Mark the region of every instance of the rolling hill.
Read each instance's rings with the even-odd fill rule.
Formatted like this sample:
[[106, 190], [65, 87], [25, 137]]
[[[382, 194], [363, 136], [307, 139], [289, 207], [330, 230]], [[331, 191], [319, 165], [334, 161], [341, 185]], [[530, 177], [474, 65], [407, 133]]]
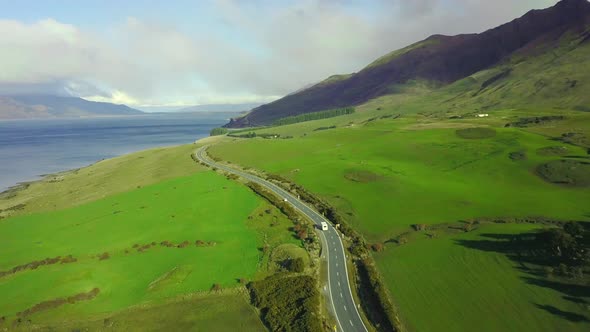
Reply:
[[118, 105], [109, 103], [88, 101], [81, 98], [71, 97], [65, 97], [46, 95], [17, 95], [13, 96], [0, 96], [0, 119], [20, 119], [43, 118], [76, 117], [115, 116], [122, 115], [139, 115], [144, 113], [124, 105]]
[[[585, 0], [563, 0], [552, 7], [542, 10], [533, 10], [515, 20], [479, 34], [465, 34], [454, 36], [434, 35], [424, 40], [381, 57], [357, 73], [349, 75], [335, 75], [309, 88], [286, 96], [276, 101], [256, 108], [246, 115], [232, 120], [226, 127], [246, 127], [270, 124], [277, 119], [289, 116], [347, 106], [360, 105], [375, 98], [408, 92], [417, 82], [430, 92], [448, 88], [440, 102], [457, 97], [465, 99], [465, 93], [474, 88], [465, 79], [475, 76], [487, 78], [482, 82], [478, 82], [477, 90], [468, 94], [469, 99], [478, 99], [479, 92], [501, 81], [527, 81], [535, 86], [528, 94], [545, 106], [564, 106], [563, 101], [567, 101], [566, 106], [573, 110], [584, 105], [579, 87], [584, 84], [583, 79], [573, 79], [564, 75], [578, 76], [582, 75], [568, 56], [573, 53], [589, 55], [590, 25], [590, 3]], [[519, 65], [530, 63], [531, 59], [542, 61], [544, 76], [541, 81], [533, 81], [526, 77], [518, 76]], [[559, 90], [559, 99], [544, 98], [541, 92], [549, 83], [563, 80], [565, 85], [576, 89]], [[485, 108], [502, 107], [502, 103], [494, 101]], [[503, 99], [500, 94], [496, 99]], [[550, 101], [545, 105], [545, 99]], [[582, 60], [588, 56], [581, 56]]]

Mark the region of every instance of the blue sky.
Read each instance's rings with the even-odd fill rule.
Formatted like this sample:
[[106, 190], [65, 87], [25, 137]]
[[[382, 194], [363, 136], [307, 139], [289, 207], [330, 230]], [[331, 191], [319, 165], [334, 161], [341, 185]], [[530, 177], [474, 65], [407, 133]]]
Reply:
[[0, 62], [0, 94], [17, 93], [44, 93], [74, 95], [90, 99], [128, 104], [132, 106], [254, 102], [266, 102], [323, 79], [333, 74], [354, 72], [384, 54], [437, 33], [452, 34], [483, 31], [522, 15], [530, 9], [552, 6], [556, 0], [498, 0], [494, 1], [462, 0], [384, 0], [366, 1], [344, 0], [256, 1], [222, 0], [200, 1], [135, 1], [32, 0], [0, 1], [0, 48], [3, 52]]

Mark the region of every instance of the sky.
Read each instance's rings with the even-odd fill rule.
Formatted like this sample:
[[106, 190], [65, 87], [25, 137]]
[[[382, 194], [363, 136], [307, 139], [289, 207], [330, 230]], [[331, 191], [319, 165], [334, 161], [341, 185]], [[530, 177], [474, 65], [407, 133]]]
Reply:
[[546, 8], [555, 4], [557, 0], [498, 0], [492, 1], [470, 0], [260, 0], [162, 1], [140, 0], [0, 0], [0, 95], [30, 93], [81, 97], [89, 100], [122, 103], [134, 107], [163, 106], [183, 106], [204, 104], [268, 102], [337, 74], [356, 72], [380, 56], [435, 34], [478, 33], [512, 20], [532, 9]]

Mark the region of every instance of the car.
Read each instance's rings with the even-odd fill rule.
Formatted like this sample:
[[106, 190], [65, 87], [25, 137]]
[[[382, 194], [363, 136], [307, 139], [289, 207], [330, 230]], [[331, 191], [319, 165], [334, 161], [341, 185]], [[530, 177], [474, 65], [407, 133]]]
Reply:
[[287, 202], [288, 201], [285, 197], [284, 200], [284, 202]]
[[328, 230], [328, 223], [326, 222], [321, 222], [321, 227], [322, 231], [324, 231]]

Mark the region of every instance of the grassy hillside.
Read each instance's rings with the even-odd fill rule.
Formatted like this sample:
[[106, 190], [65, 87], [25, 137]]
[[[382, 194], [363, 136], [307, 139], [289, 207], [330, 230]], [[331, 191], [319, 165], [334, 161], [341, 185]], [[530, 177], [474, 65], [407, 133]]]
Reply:
[[590, 80], [590, 72], [581, 69], [590, 67], [590, 43], [584, 40], [584, 35], [566, 34], [555, 40], [543, 40], [517, 52], [511, 57], [494, 67], [478, 72], [448, 86], [437, 88], [431, 85], [428, 91], [415, 90], [416, 82], [414, 81], [398, 86], [395, 93], [375, 99], [356, 109], [359, 110], [380, 108], [402, 113], [421, 113], [440, 116], [466, 115], [470, 116], [476, 113], [493, 113], [505, 110], [523, 110], [535, 115], [539, 112], [558, 112], [562, 110], [574, 110], [580, 112], [588, 112], [587, 106], [590, 102], [590, 98], [586, 92], [586, 86]]
[[[407, 93], [399, 91], [399, 87], [417, 81], [425, 81], [442, 88], [441, 94], [433, 96], [438, 103], [429, 104], [430, 99], [420, 100], [414, 109], [418, 111], [441, 111], [422, 108], [425, 103], [443, 110], [458, 110], [464, 114], [466, 106], [479, 108], [494, 109], [501, 105], [513, 107], [543, 106], [547, 108], [558, 107], [587, 107], [587, 98], [580, 99], [582, 87], [586, 82], [587, 70], [580, 70], [587, 62], [588, 37], [590, 24], [590, 4], [585, 0], [565, 0], [548, 9], [530, 11], [520, 18], [478, 34], [465, 34], [453, 36], [435, 35], [402, 49], [390, 53], [378, 59], [357, 73], [347, 76], [335, 76], [307, 89], [291, 94], [273, 102], [256, 108], [246, 115], [227, 123], [228, 127], [247, 127], [271, 124], [279, 118], [330, 109], [361, 105], [375, 98]], [[530, 58], [541, 59], [540, 63], [529, 63]], [[487, 72], [485, 78], [480, 82], [478, 75]], [[511, 83], [504, 82], [513, 72], [515, 77], [508, 79]], [[445, 105], [439, 106], [440, 101], [445, 101]], [[580, 52], [574, 51], [578, 48], [585, 49]], [[524, 72], [533, 73], [531, 78]], [[521, 65], [528, 68], [521, 71]]]
[[84, 331], [135, 331], [139, 332], [150, 331], [158, 331], [174, 329], [179, 330], [208, 331], [267, 331], [257, 314], [244, 295], [233, 292], [227, 292], [223, 294], [209, 295], [195, 295], [161, 304], [146, 306], [145, 305], [119, 311], [112, 315], [100, 314], [86, 320], [74, 320], [42, 323], [34, 322], [26, 322], [13, 329], [17, 331], [51, 331], [68, 332], [77, 330]]
[[0, 216], [15, 215], [56, 210], [70, 207], [93, 201], [114, 194], [128, 191], [165, 180], [187, 175], [206, 170], [191, 159], [190, 155], [195, 148], [194, 144], [188, 144], [175, 147], [151, 149], [101, 161], [87, 167], [46, 177], [44, 180], [30, 183], [17, 190], [8, 191], [0, 194]]
[[[410, 124], [410, 120], [393, 120], [383, 119], [355, 126], [321, 131], [308, 130], [306, 136], [289, 140], [246, 140], [213, 146], [211, 154], [242, 165], [280, 174], [323, 196], [340, 211], [371, 241], [385, 241], [410, 225], [418, 223], [430, 224], [479, 217], [513, 216], [518, 217], [539, 215], [559, 219], [584, 219], [590, 211], [585, 206], [590, 197], [588, 188], [572, 188], [548, 183], [535, 174], [534, 170], [539, 165], [561, 157], [541, 155], [536, 150], [560, 144], [543, 137], [513, 128], [495, 128], [493, 137], [478, 139], [466, 139], [457, 135], [457, 128], [476, 124], [463, 122], [435, 122], [423, 127]], [[567, 146], [568, 155], [586, 157], [586, 151], [580, 147]], [[510, 158], [510, 153], [524, 151], [527, 158], [515, 161]], [[321, 125], [316, 123], [298, 126], [302, 128]]]
[[[390, 106], [369, 107], [364, 105], [361, 112], [341, 117], [257, 130], [258, 133], [275, 133], [292, 139], [230, 139], [209, 148], [210, 154], [233, 163], [282, 175], [319, 195], [331, 204], [371, 243], [385, 243], [385, 251], [375, 255], [377, 265], [410, 330], [469, 331], [479, 322], [489, 322], [489, 330], [502, 329], [525, 331], [552, 330], [582, 331], [588, 328], [585, 304], [589, 300], [586, 293], [572, 294], [550, 288], [544, 276], [538, 276], [539, 282], [530, 282], [530, 276], [504, 255], [459, 244], [459, 240], [481, 240], [484, 233], [511, 234], [530, 230], [532, 226], [509, 224], [489, 225], [477, 232], [444, 236], [430, 240], [410, 240], [407, 245], [395, 246], [403, 235], [413, 231], [412, 224], [425, 224], [436, 228], [466, 220], [485, 219], [525, 219], [590, 220], [588, 180], [590, 176], [590, 163], [586, 147], [570, 144], [563, 140], [562, 134], [572, 131], [587, 133], [590, 128], [590, 116], [585, 112], [546, 110], [497, 110], [484, 119], [468, 116], [451, 120], [437, 112], [401, 116]], [[526, 120], [533, 116], [551, 116], [564, 117], [547, 121]], [[551, 174], [544, 178], [539, 169], [549, 169]], [[456, 319], [460, 315], [467, 315], [468, 319]], [[557, 282], [567, 285], [571, 280]]]
[[[291, 221], [244, 186], [198, 166], [190, 157], [194, 144], [172, 148], [150, 150], [104, 161], [78, 171], [50, 177], [23, 190], [6, 193], [1, 202], [10, 208], [4, 211], [6, 218], [0, 220], [0, 240], [6, 244], [0, 257], [0, 318], [0, 326], [27, 330], [33, 326], [71, 327], [96, 326], [107, 319], [124, 331], [129, 325], [140, 331], [156, 319], [145, 319], [144, 324], [137, 324], [139, 317], [148, 316], [150, 312], [169, 312], [170, 316], [158, 323], [174, 328], [208, 326], [225, 322], [216, 315], [228, 316], [226, 328], [243, 326], [258, 331], [262, 326], [255, 312], [236, 291], [242, 287], [238, 279], [250, 280], [264, 277], [276, 270], [272, 256], [280, 254], [286, 247], [302, 256], [301, 243], [292, 236], [289, 229]], [[209, 310], [188, 315], [176, 305], [167, 305], [171, 301]], [[187, 294], [202, 294], [186, 303]], [[210, 291], [214, 284], [223, 291]]]

